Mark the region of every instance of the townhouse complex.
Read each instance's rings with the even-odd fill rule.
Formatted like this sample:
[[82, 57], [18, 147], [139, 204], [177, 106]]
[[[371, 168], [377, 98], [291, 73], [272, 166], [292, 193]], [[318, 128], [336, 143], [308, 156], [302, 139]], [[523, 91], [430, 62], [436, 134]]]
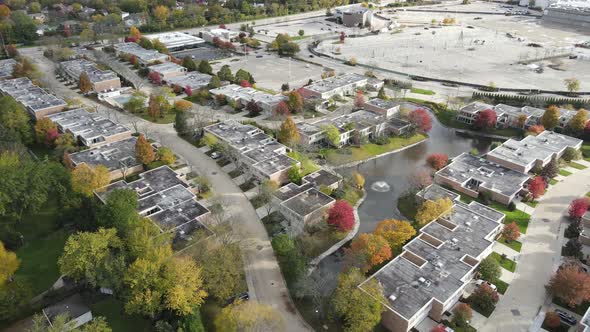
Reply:
[[0, 60], [0, 79], [7, 79], [12, 77], [14, 69], [17, 63], [14, 59], [3, 59], [5, 60]]
[[98, 93], [115, 90], [121, 88], [121, 83], [119, 78], [112, 70], [101, 70], [94, 62], [84, 59], [78, 59], [74, 60], [66, 61], [60, 63], [61, 68], [69, 80], [78, 83], [81, 75], [83, 73], [87, 74], [92, 86], [92, 91]]
[[369, 84], [372, 89], [379, 89], [383, 84], [383, 82], [361, 75], [352, 73], [331, 77], [317, 81], [300, 89], [301, 94], [306, 98], [314, 97], [319, 99], [326, 100], [335, 96], [345, 96], [352, 95], [359, 89], [368, 87]]
[[[493, 110], [496, 114], [496, 127], [503, 128], [527, 128], [533, 125], [537, 125], [541, 124], [541, 119], [546, 110], [543, 109], [527, 106], [521, 108], [503, 104], [499, 104], [495, 106], [489, 104], [478, 102], [473, 102], [460, 109], [456, 117], [457, 121], [470, 125], [475, 123], [480, 113], [485, 110]], [[564, 128], [572, 118], [576, 115], [577, 111], [560, 108], [560, 114], [558, 128]]]
[[233, 102], [237, 105], [245, 106], [252, 101], [256, 103], [262, 110], [263, 114], [269, 116], [273, 114], [280, 102], [285, 101], [289, 98], [281, 94], [275, 95], [249, 87], [244, 87], [234, 84], [230, 84], [216, 89], [209, 90], [212, 96], [224, 96], [228, 102]]
[[[386, 300], [385, 305], [386, 310], [382, 315], [382, 323], [391, 331], [410, 331], [426, 317], [430, 317], [436, 321], [440, 321], [446, 311], [450, 310], [458, 301], [467, 285], [472, 278], [481, 260], [491, 253], [495, 236], [500, 232], [505, 215], [493, 209], [474, 201], [469, 204], [456, 201], [452, 209], [421, 228], [418, 236], [404, 246], [402, 253], [358, 286], [362, 291], [364, 283], [375, 278], [383, 288]], [[441, 188], [425, 195], [432, 198], [446, 197], [445, 189]]]
[[46, 116], [60, 112], [66, 108], [67, 104], [65, 101], [49, 93], [43, 89], [33, 84], [31, 80], [25, 77], [0, 81], [0, 93], [11, 97], [21, 104], [31, 115], [35, 119], [39, 119]]
[[138, 212], [141, 216], [150, 218], [161, 232], [173, 232], [178, 237], [182, 237], [196, 230], [203, 229], [208, 231], [204, 223], [204, 219], [210, 212], [196, 200], [195, 189], [186, 182], [185, 175], [179, 174], [166, 165], [139, 174], [140, 179], [130, 182], [120, 180], [95, 191], [95, 195], [105, 204], [109, 196], [114, 190], [127, 189], [134, 191], [138, 197]]

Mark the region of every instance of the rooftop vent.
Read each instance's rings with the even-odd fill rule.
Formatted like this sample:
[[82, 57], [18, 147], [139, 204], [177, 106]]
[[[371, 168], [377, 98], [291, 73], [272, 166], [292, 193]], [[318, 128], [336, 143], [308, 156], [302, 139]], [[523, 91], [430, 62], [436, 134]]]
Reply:
[[452, 243], [456, 244], [460, 241], [458, 239], [454, 238], [451, 239]]
[[471, 227], [472, 223], [470, 221], [466, 221], [468, 222], [465, 222], [465, 225], [469, 227]]
[[426, 281], [427, 280], [423, 277], [421, 277], [417, 280], [421, 283], [425, 283]]
[[389, 300], [393, 302], [394, 301], [395, 301], [397, 297], [393, 294], [392, 293], [389, 297]]

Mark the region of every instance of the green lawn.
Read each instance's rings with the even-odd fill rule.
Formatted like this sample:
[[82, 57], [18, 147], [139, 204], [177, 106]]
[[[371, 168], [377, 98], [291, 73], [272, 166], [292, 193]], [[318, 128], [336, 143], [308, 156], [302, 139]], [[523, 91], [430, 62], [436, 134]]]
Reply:
[[389, 139], [389, 143], [382, 145], [373, 144], [373, 143], [363, 145], [359, 147], [351, 147], [339, 149], [335, 148], [327, 149], [322, 150], [328, 162], [334, 165], [340, 165], [352, 162], [364, 160], [387, 152], [394, 151], [409, 145], [425, 140], [426, 136], [421, 134], [417, 134], [408, 138], [402, 137], [392, 137]]
[[432, 95], [437, 94], [434, 91], [425, 89], [416, 88], [412, 87], [411, 89], [411, 93], [427, 95]]
[[113, 297], [109, 297], [99, 302], [90, 305], [91, 310], [94, 317], [100, 316], [105, 317], [113, 332], [140, 331], [153, 331], [152, 323], [147, 319], [135, 315], [131, 316], [124, 313], [123, 303], [119, 300]]
[[173, 112], [166, 112], [163, 117], [159, 117], [155, 120], [146, 112], [142, 112], [144, 113], [138, 113], [137, 115], [146, 120], [154, 123], [161, 124], [167, 124], [175, 122], [175, 113]]
[[304, 176], [314, 172], [320, 169], [320, 166], [319, 166], [312, 161], [309, 157], [302, 153], [296, 151], [292, 151], [287, 154], [287, 155], [292, 158], [300, 162], [301, 164], [301, 169], [302, 173]]
[[529, 206], [534, 208], [538, 205], [538, 201], [532, 201], [534, 202], [528, 201], [523, 203]]
[[506, 206], [496, 202], [492, 202], [489, 206], [505, 214], [506, 216], [504, 222], [504, 224], [512, 223], [513, 221], [516, 222], [519, 227], [521, 234], [525, 234], [527, 230], [530, 218], [530, 215], [522, 211], [517, 209], [513, 211], [509, 211]]
[[492, 252], [489, 257], [491, 257], [500, 263], [501, 267], [511, 272], [514, 272], [516, 268], [517, 263], [512, 260], [508, 258], [503, 259], [501, 255], [500, 254], [496, 252]]
[[573, 161], [572, 161], [568, 163], [568, 167], [569, 166], [576, 169], [582, 170], [587, 168], [587, 167], [583, 165]]
[[566, 170], [562, 169], [560, 169], [558, 173], [559, 174], [565, 177], [571, 175], [572, 173]]
[[497, 286], [497, 289], [498, 293], [503, 294], [501, 295], [505, 294], [506, 291], [509, 285], [509, 284], [499, 279], [497, 279], [492, 283]]
[[518, 252], [520, 252], [522, 247], [522, 243], [521, 242], [516, 240], [516, 241], [507, 242], [503, 237], [501, 237], [496, 241]]
[[582, 153], [585, 160], [590, 161], [590, 142], [584, 142], [581, 148]]
[[587, 194], [586, 192], [586, 197], [590, 197], [590, 192], [588, 192]]
[[549, 184], [551, 185], [555, 185], [560, 181], [558, 181], [555, 179], [550, 179]]

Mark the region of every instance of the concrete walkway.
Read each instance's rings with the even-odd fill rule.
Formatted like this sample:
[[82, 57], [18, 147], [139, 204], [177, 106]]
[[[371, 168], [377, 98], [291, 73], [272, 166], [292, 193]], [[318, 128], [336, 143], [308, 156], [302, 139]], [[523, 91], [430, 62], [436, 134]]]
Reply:
[[496, 309], [484, 325], [478, 330], [484, 332], [527, 331], [541, 310], [550, 304], [550, 300], [545, 290], [545, 286], [553, 275], [560, 263], [561, 239], [559, 235], [568, 224], [565, 215], [570, 202], [575, 199], [581, 197], [590, 190], [590, 167], [567, 177], [550, 189], [537, 206], [533, 214], [527, 232], [513, 280], [507, 291], [498, 304]]

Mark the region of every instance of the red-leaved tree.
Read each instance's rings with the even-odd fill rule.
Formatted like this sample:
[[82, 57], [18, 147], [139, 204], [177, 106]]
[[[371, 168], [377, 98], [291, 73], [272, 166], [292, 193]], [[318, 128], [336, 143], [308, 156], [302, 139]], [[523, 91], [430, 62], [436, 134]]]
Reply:
[[475, 122], [475, 126], [482, 129], [491, 129], [495, 127], [497, 119], [497, 116], [495, 111], [490, 109], [486, 109], [486, 110], [480, 112], [477, 117]]
[[185, 88], [185, 92], [189, 97], [192, 96], [192, 91], [191, 87], [187, 85]]
[[446, 332], [447, 330], [445, 325], [440, 324], [431, 329], [431, 332]]
[[549, 283], [546, 287], [551, 294], [566, 303], [571, 307], [574, 307], [586, 301], [590, 300], [590, 275], [576, 265], [568, 265], [562, 266], [551, 279]]
[[448, 155], [443, 153], [433, 153], [428, 156], [426, 160], [429, 166], [430, 165], [434, 170], [439, 170], [446, 166], [448, 162]]
[[520, 236], [521, 235], [520, 230], [518, 226], [515, 222], [513, 222], [509, 224], [506, 224], [503, 228], [502, 232], [502, 236], [507, 242], [511, 242], [517, 240]]
[[288, 104], [284, 101], [281, 101], [276, 107], [274, 111], [276, 115], [284, 116], [288, 116], [290, 113]]
[[153, 84], [160, 85], [162, 84], [162, 82], [160, 74], [157, 72], [150, 72], [148, 76], [148, 78]]
[[226, 29], [226, 25], [222, 23], [219, 25], [220, 30], [221, 29]]
[[239, 82], [240, 86], [245, 88], [248, 87], [252, 87], [252, 85], [249, 81], [245, 80], [242, 80]]
[[571, 219], [578, 219], [582, 217], [588, 210], [589, 206], [589, 199], [587, 198], [581, 198], [573, 200], [570, 204], [568, 212]]
[[343, 200], [339, 200], [329, 209], [327, 222], [328, 224], [336, 227], [340, 231], [345, 232], [349, 231], [353, 228], [355, 220], [354, 213], [353, 209], [347, 201]]
[[429, 132], [432, 128], [432, 120], [427, 110], [420, 108], [414, 110], [409, 114], [408, 119], [410, 123], [416, 130], [420, 132], [425, 133]]
[[345, 32], [343, 30], [340, 34], [339, 38], [340, 42], [344, 42], [344, 41], [347, 36]]
[[528, 128], [528, 133], [535, 136], [543, 132], [545, 129], [543, 125], [533, 125]]
[[57, 129], [55, 128], [51, 128], [47, 130], [45, 139], [44, 144], [48, 146], [49, 146], [53, 145], [54, 141], [59, 137], [59, 133]]
[[543, 178], [540, 176], [538, 176], [531, 180], [529, 184], [528, 189], [534, 199], [536, 199], [543, 195], [545, 191], [546, 185]]
[[362, 91], [361, 90], [357, 90], [354, 103], [355, 107], [359, 108], [363, 107], [363, 106], [365, 102], [365, 98]]

